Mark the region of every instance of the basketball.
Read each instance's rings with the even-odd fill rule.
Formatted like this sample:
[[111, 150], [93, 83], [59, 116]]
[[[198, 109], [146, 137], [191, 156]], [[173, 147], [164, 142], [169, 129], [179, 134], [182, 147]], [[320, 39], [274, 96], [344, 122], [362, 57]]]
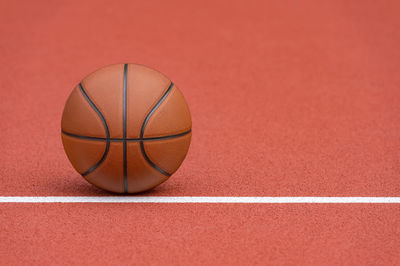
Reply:
[[117, 64], [104, 67], [92, 73], [85, 78], [73, 89], [64, 107], [61, 124], [61, 133], [63, 145], [67, 156], [75, 170], [89, 182], [94, 185], [105, 190], [118, 193], [136, 193], [151, 189], [167, 180], [179, 167], [183, 161], [189, 148], [191, 139], [191, 118], [188, 106], [181, 92], [173, 82], [163, 74], [146, 66], [134, 64]]

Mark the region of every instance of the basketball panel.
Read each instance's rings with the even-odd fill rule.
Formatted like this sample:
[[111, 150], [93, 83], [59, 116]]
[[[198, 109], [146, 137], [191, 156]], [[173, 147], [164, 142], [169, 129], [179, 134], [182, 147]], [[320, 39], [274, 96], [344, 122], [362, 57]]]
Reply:
[[106, 66], [92, 73], [82, 80], [82, 85], [88, 96], [100, 111], [104, 117], [109, 129], [111, 138], [122, 138], [123, 134], [123, 72], [124, 64], [116, 64], [114, 65]]
[[169, 177], [164, 175], [155, 169], [146, 161], [141, 152], [140, 143], [127, 143], [127, 169], [128, 191], [130, 193], [135, 193], [145, 191], [154, 187], [160, 184], [168, 179]]
[[123, 178], [123, 147], [122, 142], [111, 142], [110, 145], [108, 154], [104, 161], [92, 172], [84, 177], [87, 181], [96, 186], [102, 189], [118, 193], [124, 193]]
[[95, 165], [102, 157], [105, 151], [106, 147], [106, 142], [100, 141], [96, 141], [86, 140], [68, 136], [62, 133], [62, 140], [64, 148], [68, 158], [73, 166], [77, 172], [82, 174]]
[[165, 99], [161, 104], [154, 112], [149, 119], [144, 132], [144, 137], [156, 137], [168, 135], [172, 135], [182, 133], [187, 131], [191, 129], [191, 118], [189, 109], [185, 100], [182, 94], [178, 88], [174, 85], [169, 93]]
[[189, 148], [191, 139], [191, 133], [177, 138], [163, 140], [153, 141], [148, 141], [144, 142], [145, 151], [150, 160], [159, 167], [170, 174], [172, 174], [178, 169], [185, 158]]
[[138, 138], [140, 135], [140, 131], [145, 118], [152, 108], [164, 94], [170, 84], [170, 80], [165, 76], [159, 72], [150, 68], [141, 65], [129, 64], [127, 74], [127, 138]]
[[79, 135], [88, 136], [101, 137], [105, 137], [106, 135], [104, 126], [100, 118], [94, 109], [90, 105], [81, 92], [78, 85], [73, 90], [68, 99], [64, 108], [62, 117], [61, 126], [62, 130], [68, 133]]

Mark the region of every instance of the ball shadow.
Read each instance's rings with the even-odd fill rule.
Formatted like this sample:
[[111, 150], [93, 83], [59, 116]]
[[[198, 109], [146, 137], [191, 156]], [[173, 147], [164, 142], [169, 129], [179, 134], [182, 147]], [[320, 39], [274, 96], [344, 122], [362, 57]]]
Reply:
[[58, 182], [54, 182], [53, 184], [48, 184], [52, 186], [51, 187], [52, 194], [59, 195], [82, 196], [149, 196], [166, 195], [170, 194], [175, 189], [169, 184], [162, 184], [154, 188], [147, 191], [136, 193], [120, 193], [110, 192], [96, 187], [88, 182], [78, 175], [74, 176], [67, 177], [57, 178]]

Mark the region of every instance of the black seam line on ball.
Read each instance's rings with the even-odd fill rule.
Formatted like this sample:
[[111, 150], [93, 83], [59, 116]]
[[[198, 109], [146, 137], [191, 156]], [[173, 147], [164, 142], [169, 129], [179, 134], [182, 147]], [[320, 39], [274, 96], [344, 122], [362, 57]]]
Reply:
[[128, 191], [127, 168], [127, 139], [126, 141], [127, 133], [127, 76], [128, 64], [124, 64], [123, 81], [123, 178], [124, 192], [127, 193]]
[[[171, 82], [168, 88], [164, 94], [156, 104], [147, 115], [142, 125], [141, 131], [140, 134], [140, 138], [143, 139], [144, 133], [145, 128], [150, 118], [157, 108], [159, 107], [169, 94], [174, 84]], [[144, 146], [143, 140], [140, 140], [140, 146], [142, 154], [146, 161], [155, 169], [164, 175], [168, 176], [172, 175], [162, 169], [153, 162], [150, 159], [147, 155]]]
[[[181, 133], [156, 137], [133, 138], [127, 138], [126, 141], [129, 142], [150, 141], [155, 141], [172, 139], [187, 135], [187, 134], [191, 133], [191, 129], [189, 130]], [[108, 138], [96, 137], [80, 135], [75, 134], [67, 132], [62, 130], [62, 133], [70, 137], [87, 140], [96, 141], [105, 141], [109, 140], [111, 142], [122, 142], [125, 140], [122, 138]]]
[[81, 83], [80, 82], [79, 87], [81, 92], [87, 101], [90, 105], [96, 112], [101, 120], [104, 126], [106, 135], [106, 147], [102, 157], [101, 158], [95, 165], [90, 168], [85, 172], [80, 175], [85, 176], [89, 174], [99, 167], [104, 161], [107, 155], [108, 155], [110, 143], [109, 139], [110, 137], [109, 129], [107, 125], [106, 121], [104, 117], [100, 111], [92, 101], [87, 94], [84, 89]]

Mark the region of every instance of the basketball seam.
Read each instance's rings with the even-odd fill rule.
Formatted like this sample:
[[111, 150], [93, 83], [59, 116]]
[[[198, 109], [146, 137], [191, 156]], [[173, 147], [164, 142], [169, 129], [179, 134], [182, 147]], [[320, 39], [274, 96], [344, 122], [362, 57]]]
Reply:
[[[191, 129], [189, 130], [181, 133], [156, 137], [133, 138], [126, 138], [127, 143], [128, 142], [135, 142], [146, 141], [144, 142], [151, 141], [156, 141], [167, 140], [181, 137], [191, 133]], [[73, 138], [88, 140], [93, 141], [105, 141], [109, 140], [111, 142], [122, 142], [125, 140], [122, 138], [107, 138], [88, 136], [75, 134], [67, 132], [63, 130], [62, 129], [62, 134], [66, 135]]]
[[124, 192], [127, 193], [128, 191], [127, 166], [127, 143], [126, 139], [127, 135], [127, 76], [128, 64], [124, 64], [123, 81], [123, 178]]
[[109, 142], [110, 136], [109, 129], [105, 119], [103, 115], [87, 94], [82, 85], [82, 83], [79, 83], [79, 87], [82, 94], [91, 107], [93, 108], [101, 120], [105, 129], [106, 137], [106, 147], [102, 157], [101, 158], [96, 164], [80, 175], [85, 176], [89, 174], [98, 168], [104, 161], [107, 156], [109, 151], [110, 141]]
[[[143, 139], [145, 128], [150, 118], [158, 107], [160, 106], [169, 94], [172, 89], [174, 85], [172, 81], [169, 86], [165, 92], [162, 96], [146, 116], [142, 125], [140, 133], [140, 138]], [[172, 175], [158, 166], [152, 161], [151, 160], [146, 153], [143, 140], [140, 140], [140, 146], [141, 152], [148, 164], [158, 171], [164, 175], [168, 176]]]

